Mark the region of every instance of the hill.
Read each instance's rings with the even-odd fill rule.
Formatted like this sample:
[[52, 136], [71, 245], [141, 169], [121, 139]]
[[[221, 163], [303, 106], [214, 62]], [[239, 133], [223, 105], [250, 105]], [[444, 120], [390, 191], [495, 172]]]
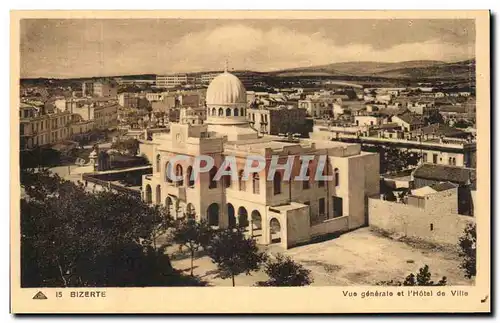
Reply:
[[449, 63], [444, 63], [420, 68], [410, 67], [395, 69], [378, 73], [378, 76], [393, 78], [436, 78], [459, 79], [475, 79], [475, 59], [471, 60]]
[[470, 78], [475, 75], [475, 60], [470, 60], [451, 63], [429, 60], [420, 60], [416, 61], [409, 61], [392, 63], [380, 62], [351, 62], [337, 63], [308, 67], [287, 69], [270, 73], [276, 76], [366, 76], [390, 78]]

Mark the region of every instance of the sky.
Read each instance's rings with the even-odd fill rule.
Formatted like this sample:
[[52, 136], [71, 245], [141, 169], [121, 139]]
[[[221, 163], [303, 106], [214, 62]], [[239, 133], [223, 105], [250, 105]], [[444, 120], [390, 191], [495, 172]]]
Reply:
[[365, 61], [396, 62], [412, 60], [425, 60], [456, 61], [475, 58], [475, 20], [445, 19], [428, 20], [386, 19], [256, 20], [180, 19], [23, 19], [21, 23], [21, 78], [48, 77], [64, 78], [140, 74], [163, 74], [181, 72], [191, 72], [224, 69], [224, 60], [228, 60], [230, 69], [241, 70], [267, 71], [351, 61]]

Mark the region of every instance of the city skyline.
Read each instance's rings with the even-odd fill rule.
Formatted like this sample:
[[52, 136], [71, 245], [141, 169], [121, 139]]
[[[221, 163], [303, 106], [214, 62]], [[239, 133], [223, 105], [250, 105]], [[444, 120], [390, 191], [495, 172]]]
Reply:
[[49, 77], [54, 78], [68, 78], [144, 74], [160, 74], [216, 70], [223, 70], [225, 59], [229, 59], [230, 69], [259, 71], [263, 72], [291, 68], [355, 61], [397, 62], [415, 60], [436, 60], [450, 62], [475, 58], [475, 26], [473, 20], [457, 20], [433, 19], [411, 20], [407, 19], [389, 20], [359, 19], [339, 20], [225, 20], [136, 19], [132, 20], [108, 19], [26, 19], [21, 21], [21, 78]]

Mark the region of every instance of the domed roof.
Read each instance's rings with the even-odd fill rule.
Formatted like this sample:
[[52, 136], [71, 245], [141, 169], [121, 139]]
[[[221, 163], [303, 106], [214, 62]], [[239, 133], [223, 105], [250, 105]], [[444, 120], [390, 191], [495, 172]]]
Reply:
[[213, 79], [210, 84], [207, 90], [206, 97], [206, 105], [229, 105], [239, 103], [246, 103], [246, 91], [244, 86], [240, 80], [234, 75], [230, 73], [224, 72]]

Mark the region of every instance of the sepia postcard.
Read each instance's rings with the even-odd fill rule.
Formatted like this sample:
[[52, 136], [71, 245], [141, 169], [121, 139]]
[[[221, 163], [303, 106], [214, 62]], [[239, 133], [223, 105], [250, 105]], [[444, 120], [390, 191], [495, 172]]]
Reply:
[[482, 11], [11, 11], [11, 313], [491, 313], [490, 126], [490, 12]]

